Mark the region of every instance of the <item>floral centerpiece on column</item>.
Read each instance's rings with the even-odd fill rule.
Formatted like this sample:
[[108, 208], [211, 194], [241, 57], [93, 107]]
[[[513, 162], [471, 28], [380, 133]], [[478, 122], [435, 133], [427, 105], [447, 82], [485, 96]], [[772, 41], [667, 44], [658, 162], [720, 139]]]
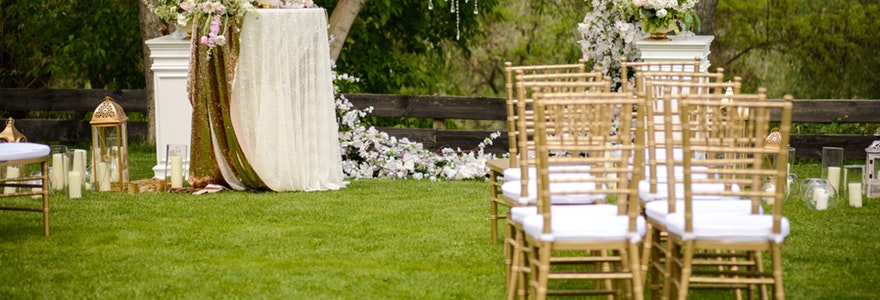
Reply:
[[590, 9], [586, 14], [582, 23], [578, 23], [578, 31], [581, 36], [580, 44], [582, 48], [583, 58], [594, 67], [600, 67], [605, 74], [612, 77], [615, 88], [619, 88], [622, 84], [633, 84], [620, 82], [619, 75], [620, 59], [625, 58], [629, 61], [638, 61], [641, 55], [635, 44], [636, 40], [647, 37], [653, 31], [658, 28], [668, 29], [678, 33], [680, 29], [676, 25], [680, 21], [686, 31], [699, 27], [699, 19], [695, 12], [695, 4], [700, 0], [592, 0]]
[[689, 30], [699, 25], [699, 18], [695, 12], [694, 7], [699, 0], [633, 0], [632, 2], [636, 9], [637, 17], [642, 23], [642, 30], [651, 34], [651, 39], [666, 39], [666, 33], [673, 30], [677, 35], [681, 30], [677, 23], [681, 23], [685, 30]]

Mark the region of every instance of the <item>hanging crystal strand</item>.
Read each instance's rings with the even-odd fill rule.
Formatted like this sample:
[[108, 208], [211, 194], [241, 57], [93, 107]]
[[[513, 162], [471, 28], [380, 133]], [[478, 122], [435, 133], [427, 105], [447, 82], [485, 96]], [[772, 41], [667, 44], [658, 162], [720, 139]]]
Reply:
[[474, 4], [474, 14], [477, 15], [478, 13], [478, 0], [473, 0], [475, 1]]
[[459, 5], [459, 0], [456, 0], [454, 3], [455, 8], [456, 22], [456, 40], [460, 40], [460, 13], [459, 15], [460, 9]]
[[433, 5], [433, 0], [429, 0], [428, 8], [429, 10], [433, 10], [434, 6]]

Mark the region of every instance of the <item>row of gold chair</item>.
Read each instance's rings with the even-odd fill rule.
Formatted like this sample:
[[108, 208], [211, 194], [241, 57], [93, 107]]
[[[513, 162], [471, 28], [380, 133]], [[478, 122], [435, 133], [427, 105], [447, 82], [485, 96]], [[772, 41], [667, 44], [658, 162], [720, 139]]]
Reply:
[[[723, 83], [723, 71], [700, 73], [699, 59], [692, 63], [621, 63], [623, 79], [631, 67], [637, 68], [635, 87], [622, 86], [622, 93], [609, 93], [610, 81], [597, 71], [584, 73], [583, 65], [513, 67], [508, 63], [508, 115], [511, 150], [510, 160], [491, 162], [492, 241], [496, 240], [498, 219], [506, 219], [504, 244], [508, 298], [543, 298], [552, 293], [608, 294], [641, 299], [647, 274], [652, 273], [649, 285], [652, 296], [685, 298], [690, 287], [730, 288], [736, 291], [761, 287], [762, 297], [766, 297], [765, 285], [774, 285], [774, 298], [783, 298], [781, 268], [773, 255], [774, 272], [763, 272], [760, 252], [777, 252], [787, 232], [787, 221], [781, 217], [781, 205], [774, 206], [769, 237], [754, 232], [744, 233], [743, 224], [712, 232], [708, 240], [722, 236], [722, 243], [698, 243], [699, 231], [685, 225], [685, 231], [677, 231], [680, 221], [694, 226], [694, 214], [700, 220], [766, 219], [759, 207], [761, 199], [779, 197], [783, 191], [757, 191], [766, 180], [785, 180], [785, 176], [766, 169], [759, 158], [771, 155], [787, 155], [787, 151], [761, 147], [763, 141], [756, 138], [767, 132], [770, 110], [782, 110], [783, 120], [780, 130], [787, 138], [786, 111], [790, 119], [791, 103], [768, 103], [764, 94], [740, 95], [738, 81]], [[590, 289], [549, 289], [549, 281], [555, 279], [580, 279], [594, 281]], [[747, 242], [749, 251], [728, 251], [721, 247], [731, 242], [726, 234], [733, 233], [733, 240]], [[549, 266], [562, 263], [576, 266], [572, 268], [587, 272], [557, 271]], [[499, 213], [498, 204], [508, 208], [506, 214]], [[744, 226], [759, 231], [768, 228]], [[764, 237], [768, 243], [755, 242]], [[566, 256], [555, 255], [562, 249]]]

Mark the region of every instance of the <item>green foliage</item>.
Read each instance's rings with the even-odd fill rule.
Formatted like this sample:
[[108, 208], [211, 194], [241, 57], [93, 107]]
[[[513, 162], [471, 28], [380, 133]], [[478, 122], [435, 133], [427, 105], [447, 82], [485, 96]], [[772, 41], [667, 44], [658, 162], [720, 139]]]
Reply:
[[46, 87], [79, 88], [87, 87], [100, 88], [142, 88], [144, 84], [142, 61], [143, 57], [141, 37], [138, 22], [138, 0], [89, 1], [55, 0], [44, 1], [0, 0], [3, 8], [0, 12], [0, 28], [3, 38], [0, 45], [0, 87], [42, 88]]
[[[450, 12], [450, 6], [454, 1], [433, 0], [434, 10], [428, 10], [428, 0], [387, 1], [369, 1], [362, 9], [352, 27], [341, 54], [336, 63], [338, 72], [351, 74], [360, 78], [361, 91], [372, 93], [411, 93], [422, 92], [430, 94], [431, 88], [439, 78], [449, 74], [439, 74], [434, 66], [421, 59], [426, 56], [432, 62], [441, 62], [443, 54], [449, 49], [462, 49], [467, 53], [468, 41], [482, 34], [477, 27], [477, 20], [490, 14], [497, 0], [488, 0], [478, 1], [480, 14], [474, 15], [474, 1], [465, 2], [461, 0], [460, 22], [461, 38], [456, 41], [456, 14]], [[330, 12], [338, 1], [315, 1]]]
[[876, 29], [880, 27], [880, 5], [875, 1], [853, 0], [815, 1], [805, 0], [778, 0], [744, 1], [720, 0], [717, 8], [714, 27], [716, 38], [712, 58], [713, 65], [725, 68], [728, 73], [744, 77], [744, 90], [753, 91], [759, 87], [768, 87], [771, 98], [777, 98], [787, 93], [803, 99], [880, 99], [880, 91], [875, 84], [880, 78], [880, 61], [874, 52], [880, 45], [880, 41], [876, 37]]

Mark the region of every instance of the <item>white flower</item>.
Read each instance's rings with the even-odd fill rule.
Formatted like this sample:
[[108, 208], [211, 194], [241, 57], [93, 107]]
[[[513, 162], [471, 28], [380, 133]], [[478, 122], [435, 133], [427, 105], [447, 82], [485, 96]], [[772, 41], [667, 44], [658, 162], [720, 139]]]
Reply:
[[214, 38], [214, 44], [218, 46], [224, 46], [226, 43], [226, 37], [223, 35], [219, 35]]
[[668, 13], [666, 9], [660, 9], [656, 11], [656, 16], [660, 18], [664, 18]]

